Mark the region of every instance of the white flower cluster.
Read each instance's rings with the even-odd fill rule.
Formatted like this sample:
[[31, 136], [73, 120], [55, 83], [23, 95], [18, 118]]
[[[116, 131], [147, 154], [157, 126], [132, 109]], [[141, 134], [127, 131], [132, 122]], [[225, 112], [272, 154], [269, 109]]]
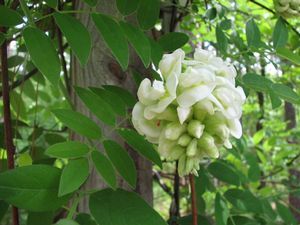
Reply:
[[275, 8], [278, 13], [284, 17], [299, 17], [300, 15], [300, 0], [274, 0]]
[[182, 176], [192, 173], [196, 174], [199, 169], [199, 162], [205, 157], [211, 157], [215, 158], [219, 156], [218, 148], [225, 146], [231, 149], [231, 144], [229, 140], [231, 135], [239, 139], [242, 134], [242, 128], [239, 120], [242, 114], [242, 105], [245, 100], [245, 95], [242, 87], [235, 87], [235, 82], [236, 72], [233, 66], [225, 62], [220, 58], [214, 56], [211, 52], [198, 48], [195, 52], [193, 60], [185, 60], [185, 55], [181, 48], [172, 53], [164, 55], [159, 65], [159, 69], [163, 79], [163, 81], [154, 80], [153, 83], [147, 78], [142, 81], [137, 93], [139, 101], [133, 108], [132, 117], [132, 121], [134, 126], [139, 133], [146, 136], [147, 140], [158, 145], [158, 150], [162, 157], [169, 161], [179, 160], [179, 174]]

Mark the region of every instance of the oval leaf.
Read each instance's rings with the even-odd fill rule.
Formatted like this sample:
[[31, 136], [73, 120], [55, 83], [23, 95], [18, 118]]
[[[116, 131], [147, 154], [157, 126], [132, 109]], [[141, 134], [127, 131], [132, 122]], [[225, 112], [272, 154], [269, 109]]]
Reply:
[[160, 159], [159, 155], [154, 149], [152, 145], [143, 138], [143, 137], [133, 130], [127, 129], [119, 129], [118, 132], [121, 137], [135, 150], [140, 154], [157, 165], [161, 168], [162, 168], [162, 163]]
[[239, 175], [226, 163], [220, 160], [216, 160], [218, 161], [213, 162], [209, 165], [208, 170], [211, 174], [219, 180], [224, 182], [238, 186], [239, 186], [241, 182], [240, 179]]
[[297, 65], [300, 65], [300, 55], [298, 54], [293, 53], [293, 52], [286, 48], [280, 47], [279, 46], [276, 50], [276, 53], [281, 57], [288, 60], [293, 63]]
[[108, 104], [110, 105], [112, 110], [115, 112], [113, 113], [123, 116], [127, 115], [126, 114], [126, 106], [125, 102], [121, 99], [120, 99], [118, 95], [110, 91], [100, 88], [90, 87], [89, 89], [94, 93], [100, 97], [102, 99]]
[[145, 67], [148, 67], [150, 63], [151, 53], [151, 47], [148, 39], [146, 35], [139, 29], [128, 23], [123, 22], [120, 24], [128, 40], [131, 44], [141, 59]]
[[137, 8], [140, 1], [141, 0], [116, 0], [117, 7], [120, 13], [122, 13], [124, 15], [128, 15], [134, 12]]
[[91, 91], [90, 90], [78, 87], [74, 87], [77, 94], [84, 103], [97, 118], [105, 123], [109, 125], [113, 125], [115, 124], [115, 120], [114, 113], [110, 105], [97, 95]]
[[272, 38], [273, 42], [273, 46], [276, 50], [276, 48], [285, 46], [288, 40], [288, 30], [284, 21], [282, 18], [283, 17], [279, 17], [277, 21], [274, 29]]
[[216, 225], [225, 225], [227, 224], [227, 220], [229, 216], [229, 210], [226, 203], [219, 193], [216, 194], [215, 203], [215, 211]]
[[98, 224], [113, 225], [168, 225], [157, 212], [151, 207], [140, 197], [136, 193], [128, 192], [124, 190], [120, 190], [114, 191], [110, 189], [105, 189], [91, 195], [89, 201], [89, 208], [93, 216], [96, 220]]
[[48, 211], [58, 209], [61, 205], [65, 204], [70, 196], [65, 196], [61, 198], [57, 197], [58, 191], [58, 187], [61, 171], [55, 167], [44, 165], [33, 165], [21, 167], [1, 173], [0, 174], [0, 198], [17, 207], [26, 209], [32, 211]]
[[55, 20], [61, 31], [62, 31], [66, 38], [71, 48], [72, 49], [79, 60], [82, 66], [86, 64], [88, 60], [91, 49], [91, 38], [89, 33], [82, 23], [77, 20], [77, 19], [70, 15], [58, 13], [55, 13], [54, 16]]
[[58, 143], [51, 146], [45, 151], [45, 154], [51, 157], [62, 158], [73, 158], [85, 156], [89, 151], [89, 147], [87, 145], [77, 141], [67, 141], [69, 142]]
[[153, 27], [158, 19], [159, 17], [160, 5], [160, 1], [158, 0], [141, 0], [137, 12], [137, 16], [138, 22], [141, 28], [145, 30], [147, 30]]
[[12, 27], [20, 24], [24, 22], [20, 14], [14, 10], [11, 9], [5, 6], [1, 5], [0, 6], [0, 25], [6, 27]]
[[84, 183], [87, 178], [89, 174], [89, 167], [88, 160], [85, 158], [80, 158], [82, 159], [70, 160], [69, 162], [65, 167], [62, 172], [62, 174], [60, 180], [58, 196], [62, 196], [72, 192], [78, 189]]
[[113, 167], [111, 163], [101, 152], [97, 151], [93, 151], [91, 155], [92, 159], [97, 171], [98, 171], [101, 176], [105, 181], [111, 188], [115, 189], [117, 184], [115, 172]]
[[117, 86], [111, 85], [103, 85], [104, 89], [108, 90], [108, 91], [112, 92], [118, 96], [128, 107], [133, 107], [135, 105], [136, 101], [135, 97], [127, 90], [123, 88]]
[[253, 47], [257, 48], [260, 47], [261, 41], [261, 36], [260, 31], [257, 25], [254, 20], [255, 19], [250, 19], [246, 24], [246, 32], [247, 42], [249, 47]]
[[110, 140], [107, 140], [103, 142], [106, 152], [107, 155], [116, 169], [123, 178], [127, 181], [129, 185], [135, 188], [136, 184], [137, 174], [135, 165], [133, 160], [126, 151], [126, 150], [122, 148], [119, 144], [115, 142]]
[[35, 65], [44, 76], [55, 86], [57, 86], [59, 79], [60, 75], [61, 67], [58, 55], [54, 47], [50, 38], [42, 31], [36, 28], [30, 27], [26, 27], [23, 32], [24, 41], [32, 60]]
[[186, 34], [178, 32], [171, 32], [164, 35], [158, 40], [158, 44], [162, 47], [164, 51], [171, 52], [169, 51], [174, 51], [179, 48], [183, 46], [188, 42], [189, 38]]
[[271, 85], [272, 85], [272, 81], [260, 75], [253, 73], [246, 73], [242, 78], [242, 80], [245, 86], [246, 86], [249, 88], [253, 89], [257, 91], [264, 91], [264, 92], [268, 91]]
[[64, 124], [71, 129], [80, 134], [88, 138], [95, 139], [99, 139], [101, 136], [101, 130], [96, 123], [89, 118], [80, 113], [67, 109], [58, 109], [53, 111], [53, 112], [58, 119]]
[[95, 13], [93, 15], [92, 13], [92, 18], [97, 28], [101, 34], [105, 42], [109, 48], [112, 52], [112, 53], [120, 64], [123, 70], [126, 70], [127, 67], [129, 62], [129, 51], [127, 42], [124, 34], [123, 31], [120, 26], [114, 19], [109, 16], [101, 14]]
[[91, 217], [92, 216], [86, 213], [80, 213], [77, 215], [75, 220], [81, 225], [97, 225], [93, 218]]
[[297, 93], [293, 91], [293, 89], [285, 85], [281, 84], [273, 84], [271, 87], [274, 93], [281, 98], [289, 102], [296, 104], [300, 104], [300, 97]]

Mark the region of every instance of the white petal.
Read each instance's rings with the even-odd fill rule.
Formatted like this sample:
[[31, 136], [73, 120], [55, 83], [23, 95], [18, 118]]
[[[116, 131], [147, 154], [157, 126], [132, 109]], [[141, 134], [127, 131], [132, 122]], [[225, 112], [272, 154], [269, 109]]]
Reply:
[[191, 113], [191, 107], [185, 108], [181, 107], [177, 107], [177, 112], [180, 123], [183, 124], [187, 118], [188, 118]]
[[197, 102], [205, 98], [210, 95], [214, 87], [214, 84], [209, 84], [211, 85], [201, 85], [191, 88], [188, 89], [184, 91], [183, 92], [179, 97], [178, 95], [177, 101], [180, 107], [186, 108], [190, 107], [196, 103]]
[[181, 72], [181, 65], [185, 55], [184, 51], [180, 49], [177, 49], [177, 50], [170, 54], [165, 54], [159, 64], [159, 68], [162, 75], [165, 79], [172, 73], [176, 74], [180, 74]]
[[232, 120], [228, 120], [228, 124], [230, 131], [231, 135], [236, 138], [240, 138], [242, 135], [242, 127], [240, 122], [239, 119], [234, 119]]
[[144, 115], [146, 119], [153, 119], [157, 114], [161, 113], [172, 103], [175, 98], [174, 96], [171, 96], [163, 98], [157, 103], [152, 105], [150, 105], [145, 108]]
[[154, 102], [165, 94], [165, 89], [164, 91], [163, 83], [160, 81], [154, 81], [153, 86], [152, 88], [151, 83], [151, 81], [147, 78], [141, 82], [137, 94], [140, 101], [142, 103], [145, 105], [153, 104]]
[[196, 69], [191, 67], [188, 67], [185, 73], [180, 76], [180, 86], [183, 87], [188, 87], [196, 85], [200, 83], [205, 83], [203, 84], [214, 82], [215, 80], [215, 75], [209, 69], [205, 68], [200, 68]]

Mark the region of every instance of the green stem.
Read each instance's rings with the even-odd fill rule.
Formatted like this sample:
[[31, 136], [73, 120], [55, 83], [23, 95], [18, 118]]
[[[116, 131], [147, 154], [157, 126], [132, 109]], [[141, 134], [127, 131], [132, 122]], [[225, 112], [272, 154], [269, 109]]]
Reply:
[[76, 196], [72, 205], [67, 216], [68, 219], [72, 219], [74, 214], [75, 214], [76, 210], [80, 200], [80, 197], [78, 196]]
[[27, 17], [30, 24], [30, 25], [35, 26], [35, 24], [32, 16], [28, 7], [27, 6], [26, 2], [23, 0], [19, 0], [21, 7], [26, 17]]

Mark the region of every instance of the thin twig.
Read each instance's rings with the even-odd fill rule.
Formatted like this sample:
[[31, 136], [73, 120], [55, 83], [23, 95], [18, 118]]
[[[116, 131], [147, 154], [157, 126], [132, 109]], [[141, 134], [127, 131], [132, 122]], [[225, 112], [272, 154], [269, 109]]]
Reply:
[[153, 171], [153, 178], [159, 185], [169, 196], [173, 196], [173, 194], [170, 187], [167, 186], [162, 180], [160, 175], [157, 171]]
[[196, 196], [195, 185], [194, 176], [195, 175], [191, 174], [190, 173], [189, 178], [191, 190], [191, 197], [192, 213], [192, 219], [193, 223], [191, 224], [195, 225], [198, 225], [198, 216], [197, 207]]
[[[11, 121], [10, 101], [9, 88], [9, 81], [8, 66], [7, 43], [5, 39], [1, 47], [1, 67], [3, 98], [3, 111], [4, 123], [5, 143], [7, 154], [8, 168], [13, 170], [14, 166], [14, 162], [15, 148], [13, 142], [13, 137]], [[19, 225], [19, 213], [17, 208], [13, 206], [12, 209], [12, 224], [15, 225]], [[6, 33], [6, 29], [4, 27], [0, 29], [1, 32]], [[4, 0], [0, 0], [0, 4], [4, 6]]]

